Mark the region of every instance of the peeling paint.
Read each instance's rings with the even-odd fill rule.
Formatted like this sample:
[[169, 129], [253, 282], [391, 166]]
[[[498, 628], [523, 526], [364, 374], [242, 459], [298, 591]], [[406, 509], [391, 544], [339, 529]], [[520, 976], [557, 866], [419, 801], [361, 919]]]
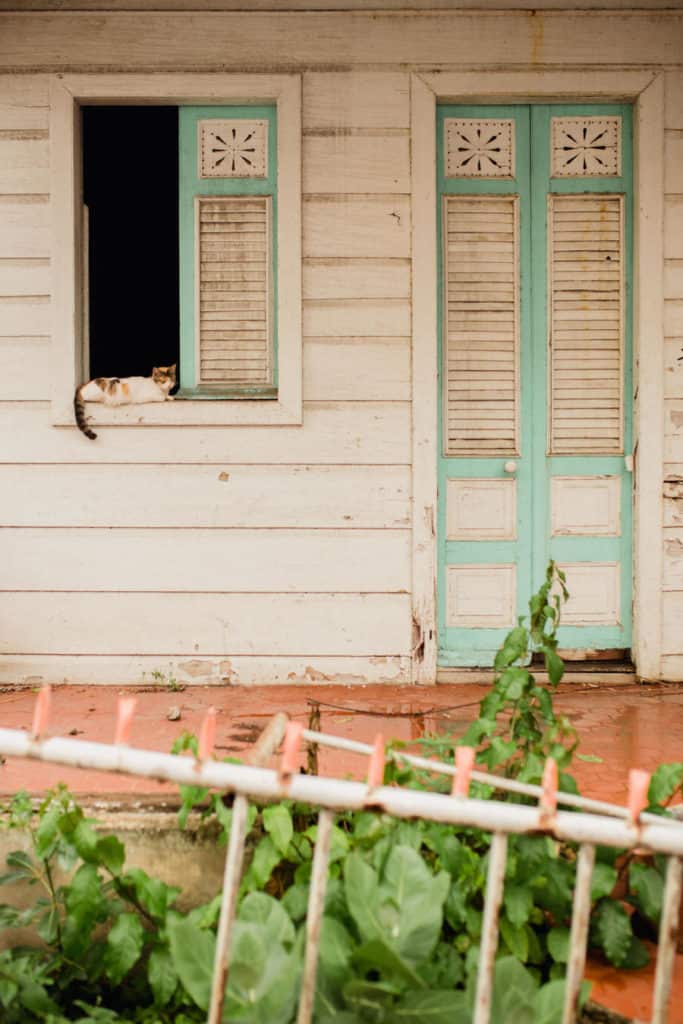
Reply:
[[222, 482], [226, 482], [230, 480], [230, 475], [228, 472], [222, 471], [218, 476], [218, 480]]
[[683, 428], [683, 411], [672, 410], [670, 414], [671, 422], [675, 429]]
[[214, 665], [210, 662], [195, 659], [190, 661], [178, 664], [178, 669], [184, 672], [194, 678], [210, 676], [214, 673]]
[[239, 682], [239, 673], [233, 668], [231, 660], [225, 659], [219, 662], [219, 671], [222, 681], [231, 685], [235, 684]]
[[676, 538], [665, 540], [664, 548], [666, 554], [676, 558], [683, 557], [683, 540]]

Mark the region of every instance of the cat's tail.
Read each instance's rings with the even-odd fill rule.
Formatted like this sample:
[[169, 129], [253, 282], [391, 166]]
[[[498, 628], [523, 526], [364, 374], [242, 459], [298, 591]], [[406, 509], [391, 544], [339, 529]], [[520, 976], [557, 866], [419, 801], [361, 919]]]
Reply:
[[90, 439], [96, 439], [97, 434], [89, 428], [86, 418], [84, 401], [81, 395], [81, 386], [76, 388], [74, 396], [74, 411], [76, 424], [83, 433]]

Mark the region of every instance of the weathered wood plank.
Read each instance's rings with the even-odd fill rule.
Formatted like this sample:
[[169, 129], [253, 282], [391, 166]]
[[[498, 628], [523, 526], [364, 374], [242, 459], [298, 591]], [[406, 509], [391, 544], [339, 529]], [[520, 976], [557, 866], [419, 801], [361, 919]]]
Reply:
[[0, 296], [20, 296], [27, 295], [38, 296], [49, 295], [51, 286], [49, 259], [0, 259]]
[[409, 301], [402, 299], [350, 299], [332, 300], [305, 300], [303, 313], [304, 337], [374, 336], [409, 336], [411, 328], [411, 314]]
[[[410, 298], [410, 262], [406, 259], [395, 258], [342, 259], [310, 258], [303, 262], [303, 299], [365, 299]], [[2, 269], [0, 264], [0, 282]]]
[[677, 198], [668, 198], [665, 204], [664, 254], [666, 259], [683, 259], [683, 197]]
[[661, 665], [662, 667], [661, 677], [663, 681], [676, 681], [683, 680], [683, 655], [671, 655], [662, 657]]
[[63, 465], [0, 466], [0, 491], [3, 495], [0, 525], [11, 526], [189, 528], [360, 528], [407, 527], [410, 522], [410, 481], [408, 467], [348, 466], [253, 466], [224, 464], [216, 466], [178, 465]]
[[410, 253], [410, 218], [409, 201], [404, 197], [398, 196], [390, 200], [382, 198], [325, 200], [321, 199], [309, 199], [303, 203], [304, 238], [303, 245], [304, 257], [407, 257]]
[[48, 296], [36, 296], [10, 297], [0, 296], [0, 337], [25, 336], [47, 336], [51, 330], [50, 304]]
[[309, 400], [410, 400], [410, 338], [354, 338], [309, 339], [304, 346], [304, 399]]
[[683, 398], [683, 338], [670, 338], [665, 340], [664, 353], [664, 379], [665, 397], [668, 399]]
[[192, 657], [246, 655], [407, 655], [410, 647], [410, 597], [400, 594], [296, 594], [60, 593], [58, 600], [53, 593], [1, 592], [0, 615], [4, 626], [0, 637], [0, 654], [48, 654], [155, 655], [161, 659], [181, 655]]
[[539, 13], [531, 19], [526, 11], [496, 12], [495, 31], [490, 31], [491, 20], [471, 11], [430, 12], [417, 18], [413, 12], [274, 12], [265, 17], [258, 12], [223, 13], [157, 12], [46, 13], [37, 17], [21, 13], [0, 14], [0, 67], [61, 69], [88, 64], [98, 67], [201, 68], [258, 67], [266, 60], [270, 69], [358, 64], [375, 65], [436, 64], [543, 65], [555, 63], [580, 66], [600, 61], [601, 66], [662, 63], [676, 65], [680, 59], [682, 38], [680, 11], [624, 11], [618, 21], [609, 12], [595, 11]]
[[0, 138], [0, 195], [29, 194], [46, 194], [50, 193], [48, 142], [46, 138], [34, 139], [27, 139]]
[[321, 657], [315, 654], [307, 657], [295, 656], [234, 656], [211, 659], [191, 657], [169, 658], [163, 655], [47, 655], [0, 655], [0, 683], [50, 683], [110, 684], [115, 685], [155, 683], [157, 679], [152, 673], [162, 672], [166, 680], [174, 679], [181, 684], [306, 685], [377, 683], [407, 683], [411, 681], [411, 657], [388, 654], [367, 657], [357, 656]]
[[[5, 201], [0, 203], [0, 258], [48, 258], [50, 253], [49, 205], [45, 202], [21, 202]], [[0, 151], [0, 181], [2, 180], [2, 155]], [[0, 150], [3, 144], [0, 139]]]
[[681, 627], [683, 620], [683, 590], [678, 591], [662, 591], [662, 655], [683, 655], [683, 631]]
[[667, 260], [665, 264], [664, 277], [664, 292], [665, 298], [672, 299], [679, 299], [683, 300], [683, 258], [679, 260]]
[[665, 74], [665, 128], [670, 129], [676, 129], [683, 130], [683, 71], [667, 70]]
[[683, 299], [667, 300], [664, 305], [664, 321], [665, 337], [670, 338], [674, 337], [683, 338]]
[[409, 78], [406, 72], [309, 72], [304, 75], [303, 100], [303, 114], [304, 132], [312, 129], [365, 128], [409, 128]]
[[0, 79], [0, 130], [4, 131], [13, 129], [24, 130], [36, 129], [47, 130], [49, 109], [48, 78], [44, 75], [11, 75], [1, 74]]
[[409, 139], [405, 137], [332, 135], [323, 137], [305, 137], [303, 141], [303, 193], [332, 194], [359, 193], [407, 193], [410, 188], [410, 166]]
[[345, 402], [341, 403], [306, 403], [303, 427], [254, 428], [148, 427], [100, 427], [98, 441], [89, 441], [76, 428], [51, 426], [48, 403], [0, 404], [0, 462], [164, 463], [226, 464], [231, 462], [257, 464], [410, 464], [410, 404], [406, 403]]
[[[48, 337], [20, 337], [4, 338], [0, 337], [0, 401], [31, 401], [48, 399], [50, 392], [49, 342]], [[3, 305], [0, 301], [0, 331], [3, 325]]]
[[16, 591], [189, 592], [407, 593], [410, 583], [410, 530], [208, 530], [194, 529], [190, 540], [188, 533], [164, 529], [4, 529], [0, 530], [0, 559], [3, 589]]
[[679, 131], [665, 131], [665, 192], [669, 194], [683, 194], [683, 129]]
[[[663, 585], [666, 589], [683, 591], [683, 514], [675, 517], [673, 522], [678, 522], [679, 526], [666, 528], [664, 532]], [[667, 506], [680, 504], [683, 513], [683, 500], [676, 502], [670, 501], [665, 501], [665, 524], [667, 522], [671, 513]], [[683, 653], [683, 635], [681, 641], [681, 650]], [[683, 498], [683, 489], [681, 493]]]

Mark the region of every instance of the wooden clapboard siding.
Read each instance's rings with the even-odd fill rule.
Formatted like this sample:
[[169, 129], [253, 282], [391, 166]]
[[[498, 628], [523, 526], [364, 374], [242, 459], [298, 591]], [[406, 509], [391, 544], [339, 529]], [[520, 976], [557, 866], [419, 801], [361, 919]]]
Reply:
[[308, 687], [333, 683], [345, 685], [369, 683], [407, 683], [411, 681], [411, 658], [407, 655], [395, 655], [389, 652], [381, 655], [365, 656], [269, 656], [266, 660], [262, 656], [220, 655], [215, 658], [126, 654], [56, 656], [52, 655], [0, 655], [0, 677], [4, 680], [22, 680], [35, 686], [43, 682], [61, 683], [121, 685], [122, 680], [138, 683], [154, 682], [159, 671], [183, 684], [304, 685]]
[[303, 257], [407, 257], [410, 253], [410, 214], [408, 198], [401, 196], [392, 198], [380, 197], [307, 198], [303, 206], [304, 239], [303, 244]]
[[664, 78], [665, 82], [665, 108], [664, 112], [666, 128], [683, 130], [683, 71], [670, 69], [666, 71]]
[[272, 307], [271, 242], [272, 218], [270, 197], [254, 196], [217, 196], [197, 198], [198, 244], [198, 286], [199, 384], [236, 386], [268, 384], [272, 382]]
[[683, 194], [683, 128], [675, 131], [669, 130], [665, 132], [665, 192], [669, 194]]
[[666, 299], [679, 299], [683, 297], [683, 258], [675, 260], [671, 259], [666, 261], [664, 272], [664, 295]]
[[323, 337], [307, 339], [304, 348], [304, 400], [367, 400], [410, 400], [410, 337]]
[[303, 295], [305, 300], [374, 299], [410, 299], [410, 261], [406, 258], [323, 258], [305, 258], [303, 266]]
[[378, 134], [369, 136], [346, 134], [305, 137], [303, 145], [303, 192], [320, 194], [337, 193], [408, 193], [410, 188], [410, 171], [409, 138]]
[[662, 654], [667, 655], [681, 655], [681, 625], [683, 621], [683, 589], [671, 591], [665, 590], [662, 595]]
[[0, 296], [0, 336], [10, 337], [23, 336], [48, 336], [51, 328], [49, 296], [32, 295], [26, 296]]
[[[172, 528], [187, 530], [214, 528], [327, 528], [364, 529], [405, 528], [410, 526], [410, 480], [408, 466], [237, 465], [228, 463], [215, 465], [128, 464], [123, 471], [120, 465], [0, 465], [0, 487], [3, 525], [15, 527]], [[192, 533], [178, 534], [178, 543], [191, 544]]]
[[[47, 258], [50, 252], [49, 205], [42, 197], [3, 197], [0, 201], [0, 258]], [[2, 167], [2, 145], [0, 141], [0, 168]], [[0, 188], [2, 188], [2, 171], [0, 170]]]
[[549, 209], [550, 391], [550, 443], [553, 454], [600, 453], [619, 453], [623, 447], [623, 424], [622, 391], [624, 332], [623, 200], [621, 196], [581, 195], [551, 196]]
[[[665, 590], [674, 590], [683, 591], [683, 518], [676, 508], [674, 514], [674, 521], [678, 521], [681, 525], [677, 526], [666, 526], [664, 533], [664, 564], [663, 585]], [[667, 504], [665, 500], [665, 523], [667, 523], [670, 514], [666, 508]]]
[[447, 455], [514, 454], [518, 448], [519, 300], [518, 267], [518, 202], [516, 197], [452, 195], [443, 199], [444, 300], [444, 328], [445, 446]]
[[303, 106], [304, 130], [321, 129], [407, 129], [409, 125], [409, 84], [407, 74], [398, 72], [308, 72], [304, 75]]
[[458, 67], [476, 62], [493, 67], [514, 65], [575, 67], [665, 64], [676, 66], [680, 60], [682, 33], [680, 12], [669, 10], [620, 12], [618, 22], [610, 11], [555, 11], [530, 18], [527, 11], [496, 11], [494, 32], [491, 19], [472, 10], [426, 12], [417, 18], [414, 11], [298, 12], [111, 12], [43, 13], [37, 18], [30, 12], [0, 14], [0, 67], [58, 69], [86, 66], [102, 69], [139, 67], [163, 71], [170, 68], [230, 69], [267, 65], [269, 69], [303, 67], [312, 70], [353, 65], [402, 67], [408, 64]]
[[[50, 337], [0, 337], [0, 401], [48, 400], [50, 392]], [[0, 324], [2, 324], [3, 302], [0, 298]]]
[[683, 196], [668, 196], [665, 205], [665, 249], [664, 254], [666, 259], [683, 259]]
[[357, 299], [305, 299], [303, 320], [305, 336], [331, 337], [338, 336], [410, 336], [411, 314], [409, 301], [405, 299], [388, 298], [382, 299]]
[[194, 529], [184, 536], [171, 529], [121, 529], [7, 528], [0, 530], [0, 563], [3, 567], [1, 586], [4, 591], [160, 592], [227, 593], [285, 592], [408, 593], [410, 577], [410, 534], [408, 530], [255, 530]]
[[48, 257], [41, 258], [0, 258], [0, 296], [5, 297], [26, 296], [47, 296], [50, 292], [50, 265]]
[[50, 193], [49, 166], [49, 156], [47, 132], [43, 132], [38, 138], [7, 137], [0, 134], [0, 195], [44, 195]]
[[406, 655], [410, 649], [410, 598], [402, 594], [277, 594], [81, 593], [60, 593], [58, 600], [52, 592], [14, 593], [0, 593], [0, 618], [3, 624], [0, 642], [1, 654], [148, 654], [163, 659], [173, 655], [202, 656], [261, 655], [266, 665], [268, 657], [280, 655]]
[[282, 427], [272, 430], [257, 428], [194, 428], [134, 427], [100, 428], [100, 437], [93, 443], [71, 428], [53, 428], [48, 403], [0, 403], [0, 462], [19, 464], [29, 462], [60, 463], [212, 463], [226, 466], [230, 463], [342, 464], [407, 465], [410, 461], [410, 404], [406, 402], [323, 402], [305, 404], [303, 427]]
[[6, 133], [15, 130], [30, 132], [36, 130], [47, 131], [49, 107], [49, 81], [46, 75], [20, 75], [0, 74], [0, 131]]

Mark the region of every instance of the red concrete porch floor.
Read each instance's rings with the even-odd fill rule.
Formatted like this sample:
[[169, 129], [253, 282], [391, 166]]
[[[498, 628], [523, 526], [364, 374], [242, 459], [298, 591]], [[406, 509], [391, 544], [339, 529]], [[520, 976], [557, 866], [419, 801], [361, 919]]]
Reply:
[[[113, 740], [117, 696], [135, 694], [138, 698], [130, 745], [166, 751], [183, 730], [197, 732], [204, 713], [211, 704], [218, 709], [217, 754], [238, 755], [245, 745], [250, 745], [271, 716], [281, 710], [307, 724], [314, 701], [320, 705], [320, 730], [370, 742], [378, 731], [388, 739], [415, 740], [431, 732], [460, 734], [475, 716], [486, 686], [469, 684], [428, 687], [392, 686], [355, 686], [222, 688], [194, 686], [178, 691], [157, 687], [64, 686], [53, 691], [50, 734], [107, 742]], [[584, 795], [624, 803], [628, 769], [635, 766], [650, 771], [662, 762], [683, 760], [683, 685], [610, 684], [591, 677], [586, 683], [560, 685], [555, 707], [568, 715], [580, 734], [579, 753], [601, 758], [601, 763], [576, 760], [572, 770]], [[0, 769], [0, 796], [6, 796], [21, 788], [37, 795], [61, 780], [81, 796], [122, 798], [134, 802], [139, 796], [173, 795], [173, 787], [144, 779], [9, 759]], [[593, 982], [592, 998], [616, 1011], [641, 1020], [649, 1020], [653, 966], [634, 972], [623, 972], [592, 962], [587, 973]], [[0, 692], [0, 723], [1, 727], [28, 729], [31, 725], [35, 694], [29, 690], [7, 688]], [[366, 764], [356, 755], [322, 749], [319, 764], [320, 774], [364, 776]], [[683, 954], [677, 958], [670, 1024], [683, 1024]], [[180, 718], [172, 721], [167, 717], [172, 708], [180, 710]]]

